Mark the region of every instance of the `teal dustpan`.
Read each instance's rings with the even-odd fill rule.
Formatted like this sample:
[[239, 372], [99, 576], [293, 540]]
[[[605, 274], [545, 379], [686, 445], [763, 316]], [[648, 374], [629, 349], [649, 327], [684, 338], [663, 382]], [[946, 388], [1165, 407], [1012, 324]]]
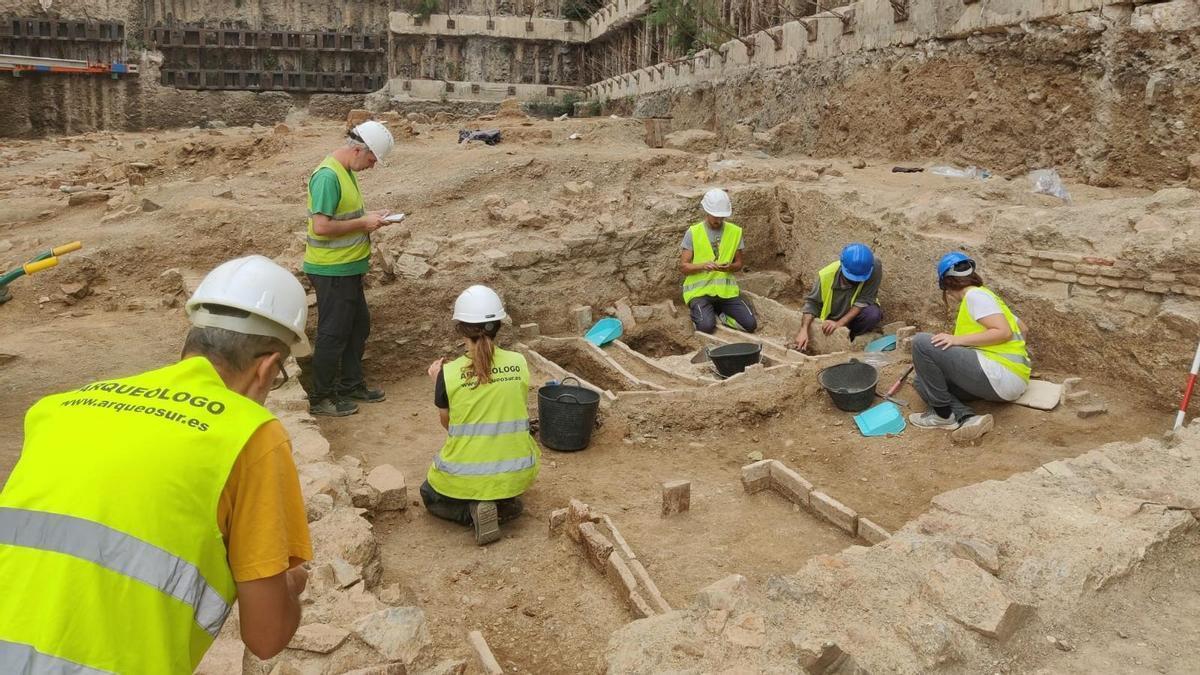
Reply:
[[619, 319], [610, 317], [597, 321], [587, 332], [584, 337], [586, 340], [599, 347], [609, 343], [618, 338], [622, 335], [623, 327]]
[[889, 401], [886, 401], [854, 416], [854, 421], [864, 436], [870, 437], [901, 433], [907, 426], [903, 414], [897, 405]]
[[865, 348], [865, 352], [875, 352], [890, 351], [896, 349], [897, 339], [896, 335], [887, 335], [876, 339], [867, 344]]

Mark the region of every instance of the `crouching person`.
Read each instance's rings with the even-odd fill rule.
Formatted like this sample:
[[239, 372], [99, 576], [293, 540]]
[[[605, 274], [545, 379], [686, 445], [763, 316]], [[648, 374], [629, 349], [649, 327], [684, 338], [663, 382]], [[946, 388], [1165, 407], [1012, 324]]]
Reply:
[[910, 415], [909, 419], [917, 427], [931, 429], [949, 429], [957, 442], [975, 440], [992, 429], [994, 422], [990, 414], [977, 415], [966, 402], [979, 399], [996, 402], [1010, 402], [1020, 398], [1027, 388], [1031, 370], [1031, 363], [1025, 341], [1026, 328], [999, 296], [984, 286], [974, 261], [962, 252], [951, 252], [942, 257], [938, 265], [938, 282], [948, 306], [958, 305], [954, 333], [918, 333], [913, 340], [914, 387], [929, 407], [928, 412]]
[[463, 337], [467, 354], [446, 364], [441, 358], [429, 367], [429, 376], [435, 380], [435, 402], [448, 437], [429, 469], [419, 492], [427, 510], [437, 517], [473, 527], [477, 544], [484, 545], [500, 539], [500, 524], [516, 518], [524, 508], [518, 497], [530, 487], [539, 472], [540, 450], [530, 434], [526, 397], [531, 376], [525, 358], [520, 354], [495, 347], [494, 340], [506, 315], [502, 302], [493, 289], [478, 285], [466, 289], [456, 300], [453, 315], [457, 331]]

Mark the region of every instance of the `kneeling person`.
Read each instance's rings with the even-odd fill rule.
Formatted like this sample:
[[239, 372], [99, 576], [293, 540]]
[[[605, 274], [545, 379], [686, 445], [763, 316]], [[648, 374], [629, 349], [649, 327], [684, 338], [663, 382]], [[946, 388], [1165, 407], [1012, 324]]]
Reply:
[[820, 319], [817, 329], [828, 336], [841, 327], [849, 327], [851, 340], [862, 334], [870, 332], [882, 322], [883, 314], [877, 302], [878, 293], [883, 277], [882, 263], [876, 259], [869, 247], [860, 243], [851, 243], [844, 248], [839, 259], [821, 269], [816, 283], [806, 298], [801, 327], [793, 342], [796, 350], [805, 351], [810, 343], [810, 329], [815, 317]]
[[757, 321], [748, 303], [740, 297], [740, 290], [733, 274], [743, 269], [742, 252], [744, 245], [741, 226], [723, 220], [732, 214], [730, 197], [722, 189], [709, 190], [702, 200], [702, 206], [707, 215], [704, 222], [693, 224], [686, 232], [681, 245], [680, 271], [686, 276], [683, 283], [683, 299], [690, 309], [691, 318], [697, 330], [711, 334], [718, 323], [734, 329], [753, 333], [757, 328]]
[[500, 539], [499, 524], [517, 517], [523, 509], [518, 496], [525, 492], [539, 473], [540, 449], [529, 432], [529, 419], [526, 404], [530, 373], [523, 355], [501, 349], [493, 344], [506, 313], [500, 299], [492, 289], [479, 285], [468, 288], [456, 299], [453, 316], [458, 333], [463, 336], [468, 353], [452, 362], [435, 361], [428, 370], [435, 383], [435, 402], [448, 437], [429, 469], [419, 492], [428, 511], [437, 517], [474, 527], [476, 542], [481, 545]]

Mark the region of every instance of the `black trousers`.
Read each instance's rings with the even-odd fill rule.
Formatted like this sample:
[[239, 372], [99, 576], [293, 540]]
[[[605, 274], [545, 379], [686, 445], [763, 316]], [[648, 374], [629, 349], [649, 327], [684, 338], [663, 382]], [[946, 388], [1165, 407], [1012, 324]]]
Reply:
[[[473, 525], [470, 513], [470, 505], [472, 501], [459, 499], [446, 496], [439, 493], [430, 485], [428, 481], [424, 481], [419, 489], [423, 504], [428, 512], [439, 518], [467, 526]], [[519, 498], [515, 497], [496, 501], [500, 522], [506, 522], [519, 516], [524, 508]]]
[[362, 359], [370, 330], [370, 316], [363, 287], [363, 275], [343, 276], [326, 276], [309, 274], [308, 277], [316, 293], [318, 318], [317, 336], [313, 351], [312, 362], [314, 372], [313, 389], [310, 393], [310, 400], [317, 401], [326, 398], [335, 398], [338, 393], [351, 391], [365, 384], [362, 366]]

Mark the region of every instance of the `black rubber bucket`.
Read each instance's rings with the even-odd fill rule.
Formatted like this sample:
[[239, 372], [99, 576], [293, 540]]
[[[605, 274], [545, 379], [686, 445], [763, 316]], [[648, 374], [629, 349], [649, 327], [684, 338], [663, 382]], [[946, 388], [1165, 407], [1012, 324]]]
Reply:
[[878, 372], [874, 366], [852, 358], [849, 362], [825, 368], [819, 372], [819, 382], [828, 393], [837, 408], [844, 411], [857, 413], [866, 410], [874, 402], [876, 386], [878, 382]]
[[717, 371], [724, 379], [742, 372], [749, 366], [760, 362], [762, 349], [761, 344], [753, 343], [735, 343], [718, 347], [714, 349], [706, 350], [707, 354]]
[[567, 452], [583, 450], [588, 446], [595, 424], [600, 398], [599, 393], [581, 386], [565, 384], [569, 380], [579, 381], [574, 378], [565, 378], [561, 384], [543, 386], [538, 389], [539, 435], [542, 444], [549, 449]]

